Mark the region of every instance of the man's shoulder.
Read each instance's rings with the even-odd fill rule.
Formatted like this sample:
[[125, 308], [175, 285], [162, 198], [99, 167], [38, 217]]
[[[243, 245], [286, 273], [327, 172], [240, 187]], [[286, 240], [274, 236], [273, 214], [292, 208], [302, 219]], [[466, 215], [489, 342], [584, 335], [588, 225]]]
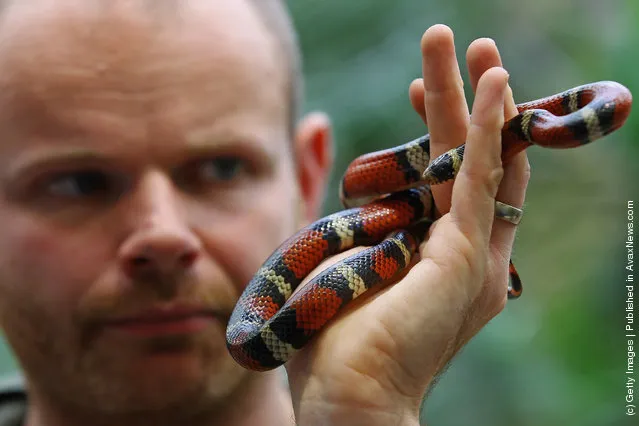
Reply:
[[13, 374], [12, 376], [0, 377], [0, 426], [19, 426], [23, 424], [24, 415], [26, 410], [27, 398], [24, 381], [22, 376], [18, 374]]

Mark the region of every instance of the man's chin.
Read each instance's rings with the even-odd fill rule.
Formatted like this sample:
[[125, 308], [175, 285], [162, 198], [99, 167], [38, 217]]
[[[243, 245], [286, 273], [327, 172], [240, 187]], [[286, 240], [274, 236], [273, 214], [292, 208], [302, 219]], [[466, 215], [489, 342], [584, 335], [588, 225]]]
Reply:
[[[207, 333], [165, 335], [131, 339], [122, 339], [118, 336], [103, 334], [95, 339], [93, 345], [85, 351], [82, 369], [85, 376], [89, 380], [102, 383], [102, 398], [118, 398], [117, 394], [128, 394], [128, 398], [136, 400], [143, 406], [143, 399], [152, 405], [162, 405], [188, 398], [209, 395], [222, 397], [233, 390], [247, 372], [234, 362], [219, 334], [215, 331]], [[91, 389], [91, 383], [86, 386]]]
[[[105, 385], [98, 399], [110, 401], [110, 411], [114, 412], [178, 410], [182, 409], [186, 406], [196, 411], [209, 407], [216, 407], [230, 396], [243, 381], [248, 372], [236, 364], [228, 354], [213, 354], [190, 349], [187, 341], [161, 339], [161, 341], [154, 341], [146, 353], [135, 361], [119, 359], [127, 366], [115, 367], [112, 374], [102, 369], [102, 381]], [[99, 380], [96, 374], [93, 379]], [[89, 384], [88, 388], [96, 388]]]
[[[149, 383], [147, 389], [150, 393], [155, 386], [162, 388], [163, 386], [188, 388], [201, 386], [213, 378], [227, 375], [226, 370], [238, 371], [232, 364], [231, 358], [224, 346], [217, 344], [204, 336], [178, 335], [148, 338], [141, 342], [135, 353], [128, 353], [126, 358], [119, 358], [134, 381], [141, 383]], [[181, 382], [182, 386], [178, 386]]]

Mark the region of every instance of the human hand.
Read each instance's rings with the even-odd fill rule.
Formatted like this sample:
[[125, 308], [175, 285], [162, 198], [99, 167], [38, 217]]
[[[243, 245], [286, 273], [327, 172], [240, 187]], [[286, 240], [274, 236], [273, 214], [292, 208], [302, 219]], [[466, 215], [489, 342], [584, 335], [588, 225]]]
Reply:
[[471, 119], [468, 111], [450, 29], [439, 25], [430, 28], [422, 38], [423, 78], [412, 82], [409, 92], [412, 105], [428, 125], [431, 137], [431, 158], [466, 142], [464, 163], [454, 183], [446, 183], [433, 188], [433, 195], [441, 217], [433, 224], [413, 266], [402, 279], [393, 285], [372, 290], [354, 301], [305, 348], [288, 362], [287, 367], [297, 422], [303, 425], [418, 424], [420, 405], [426, 391], [436, 376], [465, 343], [502, 310], [506, 302], [508, 263], [514, 239], [515, 227], [510, 223], [494, 220], [494, 199], [519, 207], [523, 204], [529, 173], [527, 158], [523, 152], [502, 168], [500, 157], [500, 131], [505, 120], [517, 113], [507, 82], [507, 75], [501, 66], [498, 50], [492, 41], [485, 39], [476, 40], [468, 48], [467, 59], [472, 87], [477, 90]]

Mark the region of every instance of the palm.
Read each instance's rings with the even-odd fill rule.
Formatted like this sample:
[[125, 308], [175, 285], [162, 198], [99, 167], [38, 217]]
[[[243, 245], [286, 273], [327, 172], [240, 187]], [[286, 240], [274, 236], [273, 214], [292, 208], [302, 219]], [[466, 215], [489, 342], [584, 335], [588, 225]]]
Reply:
[[[481, 288], [466, 286], [467, 281], [486, 275], [485, 283], [503, 282], [503, 300], [506, 294], [507, 260], [502, 259], [498, 250], [493, 250], [487, 263], [475, 256], [476, 250], [447, 214], [437, 221], [428, 239], [420, 248], [419, 258], [402, 279], [390, 286], [373, 289], [355, 301], [331, 322], [330, 326], [288, 363], [287, 369], [293, 385], [312, 395], [315, 385], [331, 391], [331, 395], [324, 394], [323, 402], [329, 402], [344, 409], [363, 407], [387, 412], [397, 406], [396, 398], [399, 394], [418, 406], [429, 382], [462, 345], [482, 326], [474, 322], [463, 321], [468, 315], [459, 315], [460, 311], [469, 311]], [[352, 252], [348, 253], [331, 260], [331, 264]], [[428, 295], [428, 300], [423, 300], [415, 294]], [[458, 247], [468, 247], [466, 254]], [[433, 351], [433, 346], [444, 350]]]

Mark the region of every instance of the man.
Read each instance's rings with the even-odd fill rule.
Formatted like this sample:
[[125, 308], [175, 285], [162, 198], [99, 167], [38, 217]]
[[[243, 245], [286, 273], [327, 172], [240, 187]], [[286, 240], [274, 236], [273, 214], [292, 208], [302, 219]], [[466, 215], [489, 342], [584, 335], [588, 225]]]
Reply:
[[469, 47], [467, 59], [476, 99], [470, 120], [450, 30], [442, 25], [429, 28], [422, 39], [423, 77], [410, 84], [409, 97], [414, 108], [429, 125], [433, 156], [467, 141], [466, 159], [456, 182], [433, 190], [441, 216], [420, 249], [420, 260], [400, 282], [359, 300], [287, 365], [289, 384], [285, 387], [279, 372], [253, 373], [238, 367], [225, 350], [225, 324], [240, 293], [265, 258], [295, 230], [318, 217], [332, 161], [332, 144], [329, 119], [319, 112], [297, 119], [296, 52], [285, 10], [278, 1], [257, 1], [34, 0], [4, 2], [0, 27], [0, 176], [0, 323], [24, 373], [26, 392], [4, 393], [4, 423], [34, 426], [115, 425], [417, 425], [421, 398], [453, 354], [505, 306], [507, 266], [516, 227], [494, 218], [494, 200], [521, 207], [529, 174], [524, 154], [503, 168], [499, 158], [501, 125], [516, 112], [496, 47], [490, 40], [479, 39]]

